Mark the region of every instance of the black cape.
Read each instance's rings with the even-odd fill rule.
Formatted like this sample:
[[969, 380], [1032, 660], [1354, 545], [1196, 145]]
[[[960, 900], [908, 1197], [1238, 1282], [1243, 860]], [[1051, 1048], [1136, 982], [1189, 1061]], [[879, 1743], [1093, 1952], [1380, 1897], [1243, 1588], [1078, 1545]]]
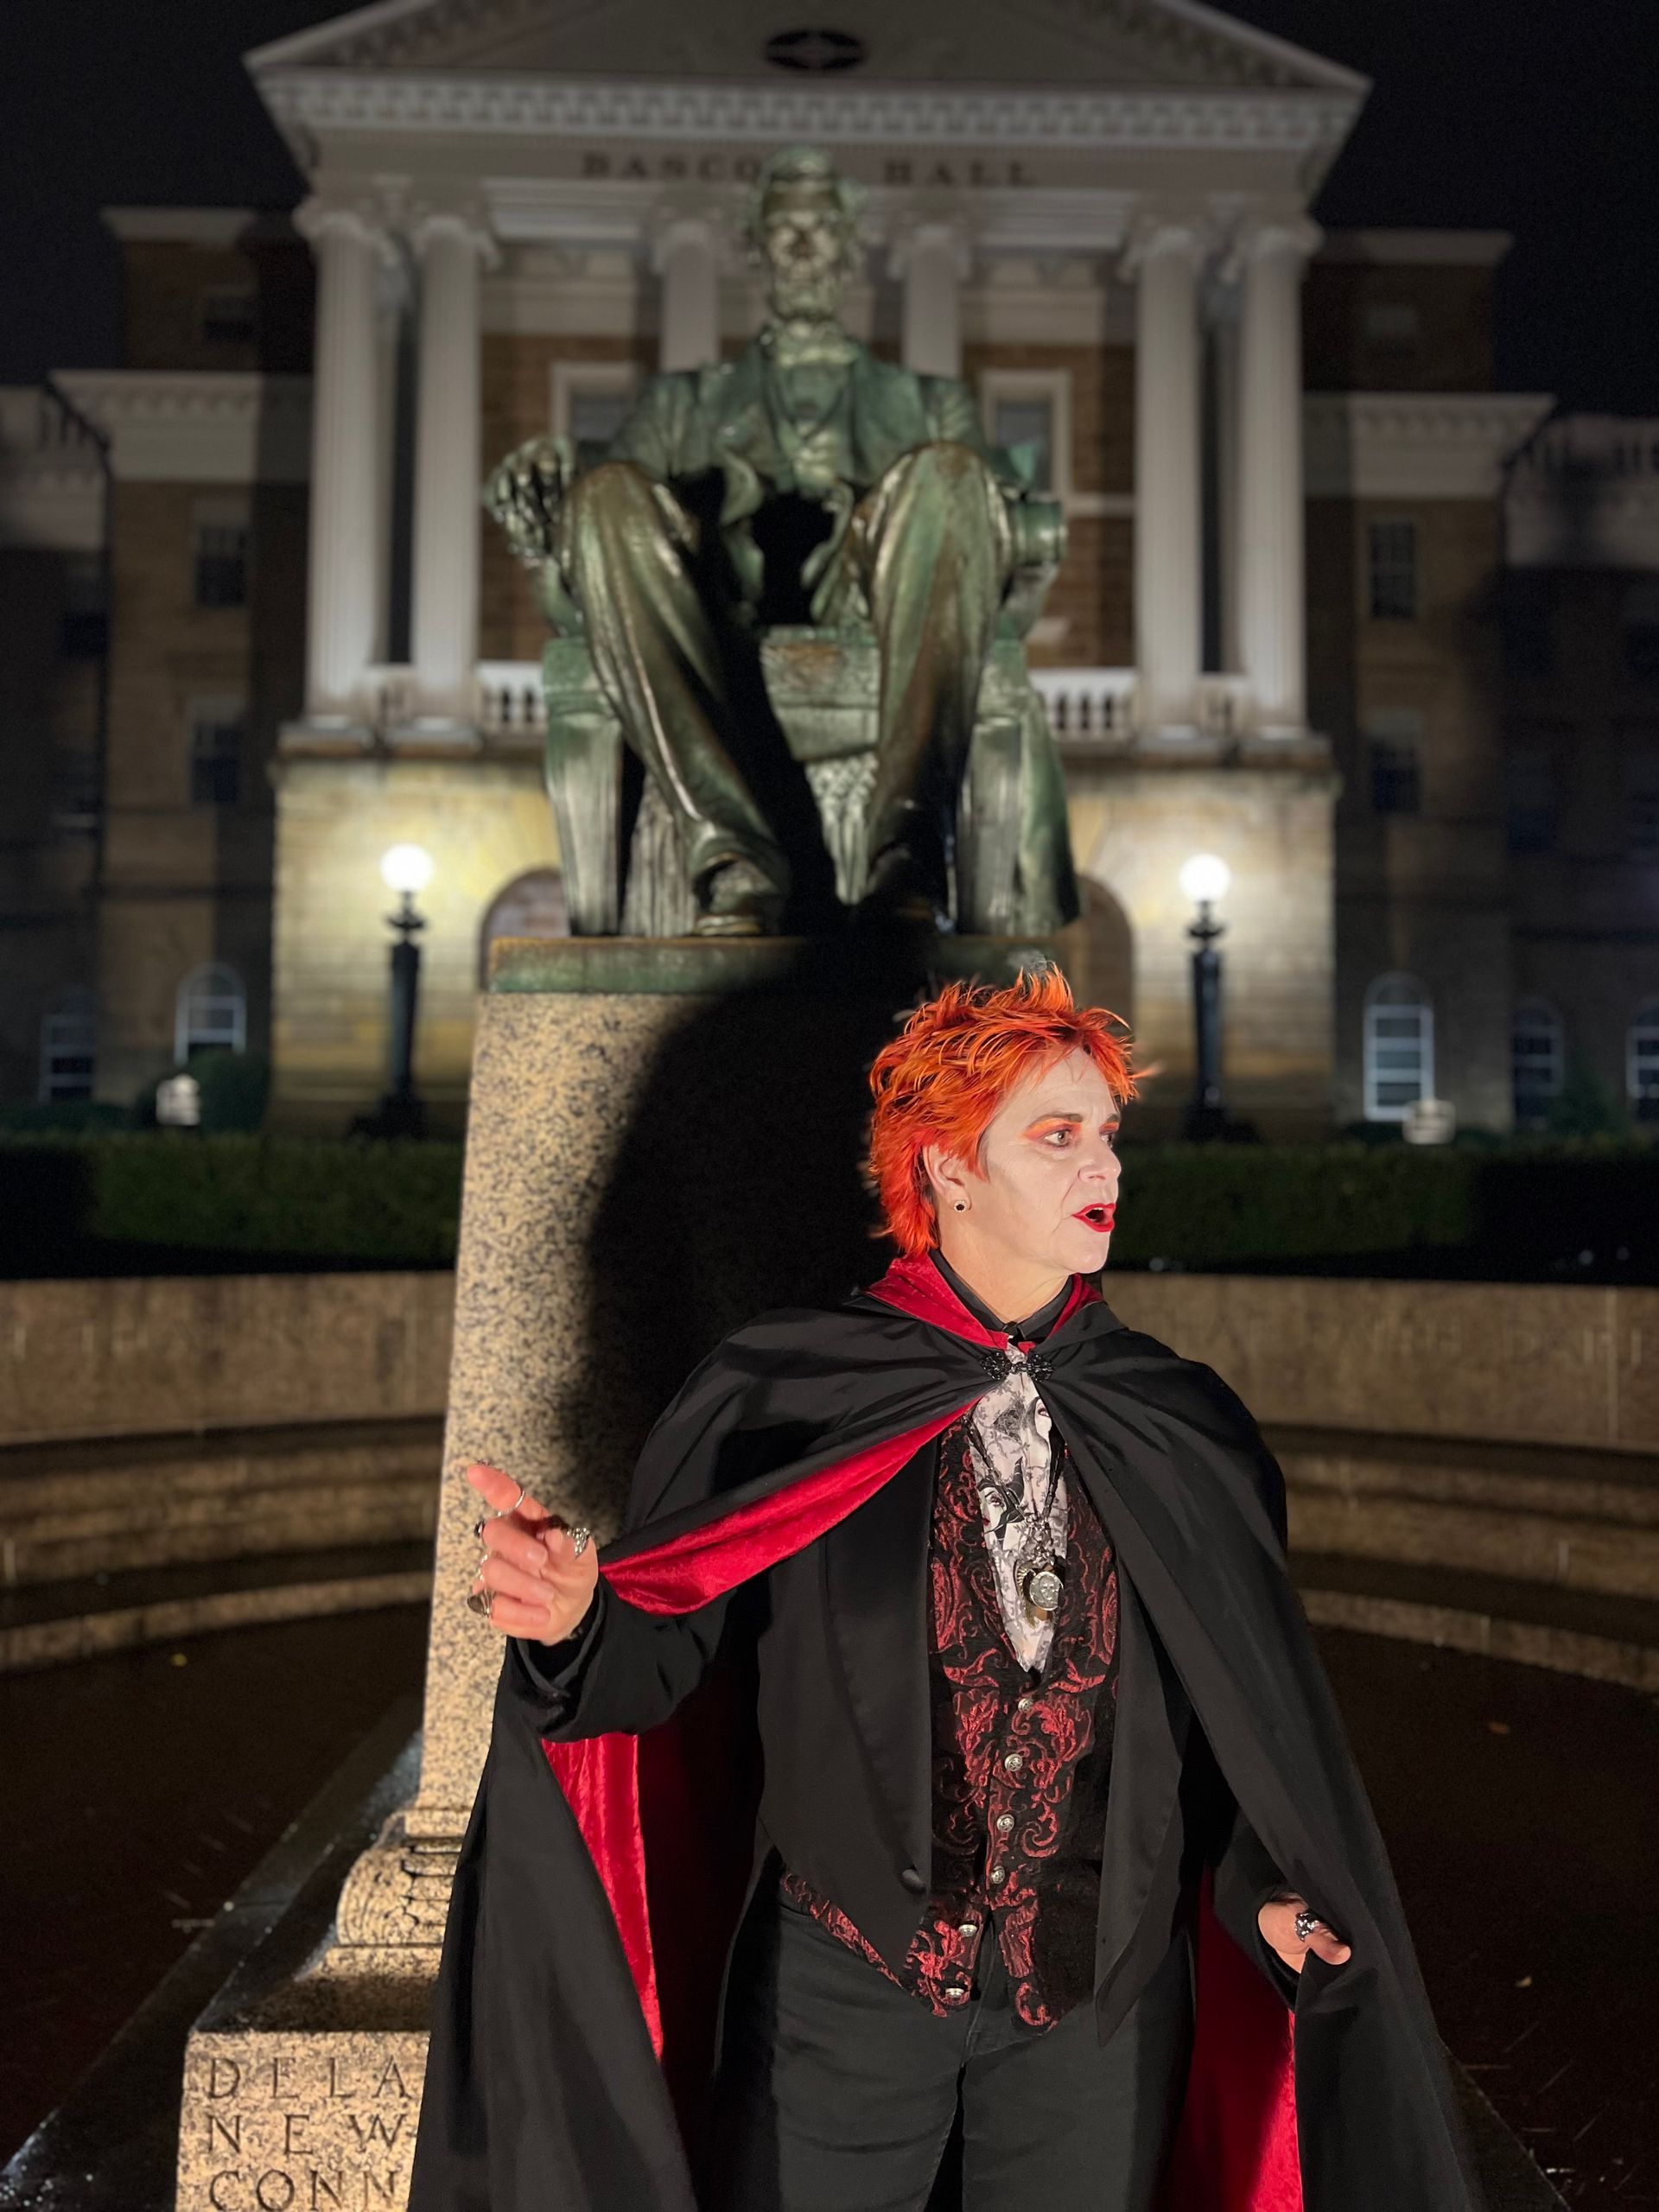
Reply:
[[[1285, 1567], [1283, 1479], [1247, 1409], [1211, 1370], [1124, 1325], [1097, 1300], [1076, 1310], [1043, 1344], [1042, 1396], [1243, 1814], [1289, 1882], [1353, 1947], [1339, 1968], [1308, 1954], [1294, 2003], [1294, 2092], [1304, 2212], [1477, 2212], [1481, 2204], [1443, 2056], [1383, 1847], [1329, 1685]], [[696, 2201], [681, 2135], [604, 1889], [546, 1756], [510, 1649], [498, 1686], [489, 1751], [455, 1875], [438, 1980], [410, 2197], [410, 2212], [690, 2212]], [[603, 1554], [606, 1572], [896, 1435], [950, 1414], [987, 1388], [984, 1341], [861, 1293], [837, 1311], [779, 1311], [732, 1333], [694, 1373], [655, 1427], [639, 1458], [625, 1533]]]

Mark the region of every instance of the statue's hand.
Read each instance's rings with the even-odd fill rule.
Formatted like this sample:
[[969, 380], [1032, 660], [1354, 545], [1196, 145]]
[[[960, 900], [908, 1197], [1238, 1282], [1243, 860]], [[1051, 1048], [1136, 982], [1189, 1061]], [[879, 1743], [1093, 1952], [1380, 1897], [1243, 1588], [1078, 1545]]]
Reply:
[[568, 439], [543, 436], [528, 442], [506, 456], [490, 478], [485, 492], [485, 505], [506, 534], [513, 555], [531, 566], [537, 566], [553, 557], [559, 505], [575, 471], [575, 456]]

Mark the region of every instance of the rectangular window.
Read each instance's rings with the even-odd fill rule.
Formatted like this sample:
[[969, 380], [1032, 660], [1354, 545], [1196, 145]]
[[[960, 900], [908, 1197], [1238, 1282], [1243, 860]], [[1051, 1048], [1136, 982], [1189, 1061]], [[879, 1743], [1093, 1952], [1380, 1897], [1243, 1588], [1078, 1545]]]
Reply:
[[1054, 410], [1052, 399], [1045, 394], [1025, 397], [998, 397], [993, 403], [992, 443], [1012, 453], [1024, 448], [1031, 460], [1031, 485], [1034, 490], [1046, 493], [1054, 488]]
[[194, 536], [194, 594], [195, 606], [203, 608], [232, 608], [245, 607], [248, 601], [250, 530], [245, 516], [239, 518], [197, 518]]
[[1646, 579], [1626, 587], [1621, 613], [1624, 664], [1627, 675], [1640, 683], [1659, 683], [1659, 582]]
[[1551, 597], [1553, 577], [1547, 572], [1510, 569], [1501, 578], [1500, 626], [1506, 670], [1511, 677], [1522, 680], [1545, 679], [1551, 674], [1554, 663], [1554, 611]]
[[1419, 755], [1416, 747], [1392, 741], [1372, 739], [1369, 747], [1370, 784], [1373, 811], [1381, 814], [1414, 816], [1421, 812], [1421, 783]]
[[1370, 522], [1368, 535], [1369, 603], [1371, 618], [1382, 620], [1415, 620], [1419, 612], [1418, 524], [1409, 518]]
[[1372, 810], [1379, 814], [1413, 816], [1421, 813], [1423, 719], [1420, 712], [1408, 709], [1384, 709], [1370, 715], [1365, 730]]
[[200, 334], [204, 343], [212, 346], [243, 347], [253, 345], [257, 338], [257, 307], [256, 293], [251, 286], [213, 289], [202, 297], [200, 316]]
[[96, 1007], [92, 991], [77, 986], [60, 993], [47, 1009], [41, 1029], [40, 1096], [48, 1103], [86, 1101], [92, 1096], [96, 1062]]
[[245, 717], [240, 705], [210, 702], [192, 708], [189, 717], [190, 743], [190, 796], [192, 805], [222, 807], [236, 806], [240, 798]]
[[1421, 334], [1421, 316], [1415, 302], [1399, 301], [1372, 301], [1363, 308], [1363, 324], [1365, 339], [1380, 348], [1394, 351], [1408, 351], [1416, 345]]
[[107, 646], [108, 624], [106, 574], [103, 556], [96, 552], [67, 556], [62, 569], [63, 594], [59, 648], [64, 658], [97, 660], [102, 657]]
[[588, 448], [601, 454], [613, 441], [632, 408], [633, 394], [631, 389], [571, 387], [569, 397], [569, 435], [579, 448]]
[[1627, 854], [1634, 860], [1650, 861], [1659, 858], [1659, 753], [1645, 753], [1626, 760], [1625, 774]]
[[90, 748], [61, 747], [54, 750], [51, 767], [51, 816], [54, 829], [73, 834], [95, 830], [99, 816], [99, 776], [97, 754]]
[[1065, 369], [1037, 369], [992, 366], [982, 370], [977, 381], [981, 415], [988, 443], [1007, 454], [1017, 468], [1029, 471], [1028, 482], [1033, 492], [1071, 504], [1076, 495], [1071, 372]]
[[1513, 746], [1504, 759], [1506, 836], [1509, 850], [1518, 854], [1551, 850], [1556, 841], [1557, 791], [1554, 765], [1549, 751], [1540, 744]]

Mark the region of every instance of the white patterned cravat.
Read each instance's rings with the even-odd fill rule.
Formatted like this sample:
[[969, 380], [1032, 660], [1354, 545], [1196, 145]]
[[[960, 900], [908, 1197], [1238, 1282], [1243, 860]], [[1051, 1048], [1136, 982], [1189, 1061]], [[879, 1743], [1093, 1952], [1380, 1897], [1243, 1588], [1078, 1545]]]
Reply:
[[[1052, 1466], [1052, 1422], [1022, 1354], [1008, 1351], [1009, 1371], [979, 1399], [969, 1415], [969, 1434], [988, 1553], [1005, 1630], [1016, 1657], [1028, 1669], [1040, 1670], [1047, 1658], [1053, 1636], [1054, 1618], [1037, 1616], [1027, 1605], [1016, 1580], [1019, 1555], [1047, 1497]], [[1046, 1518], [1055, 1560], [1065, 1558], [1067, 1522], [1067, 1495], [1064, 1474], [1055, 1477]]]

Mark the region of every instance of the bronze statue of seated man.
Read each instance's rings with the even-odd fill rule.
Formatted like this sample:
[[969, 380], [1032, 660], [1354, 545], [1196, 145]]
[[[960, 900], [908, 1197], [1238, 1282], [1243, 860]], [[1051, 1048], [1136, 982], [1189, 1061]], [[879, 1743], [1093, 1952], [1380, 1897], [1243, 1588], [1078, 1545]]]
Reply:
[[801, 866], [802, 842], [785, 831], [791, 800], [774, 729], [746, 707], [741, 665], [744, 635], [773, 622], [868, 626], [876, 638], [880, 676], [874, 781], [866, 819], [862, 906], [944, 906], [944, 823], [962, 782], [985, 662], [1017, 559], [1017, 511], [1027, 487], [1006, 461], [990, 452], [967, 385], [884, 363], [840, 326], [843, 286], [861, 261], [856, 191], [820, 152], [798, 148], [773, 156], [756, 182], [747, 234], [767, 277], [768, 320], [737, 359], [652, 378], [599, 465], [578, 475], [568, 442], [542, 438], [508, 457], [486, 493], [519, 556], [540, 571], [543, 606], [556, 627], [583, 627], [599, 682], [674, 819], [702, 933], [757, 933], [779, 928]]

